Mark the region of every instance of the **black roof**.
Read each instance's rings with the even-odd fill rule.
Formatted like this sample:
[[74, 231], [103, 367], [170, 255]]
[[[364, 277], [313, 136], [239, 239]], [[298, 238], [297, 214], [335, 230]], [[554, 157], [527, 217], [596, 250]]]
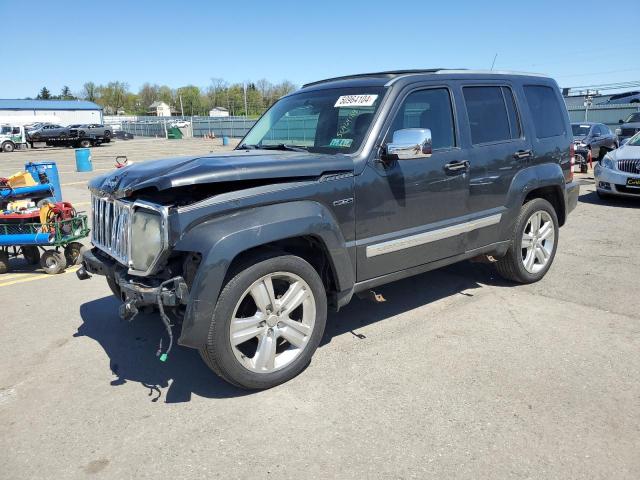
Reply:
[[330, 78], [308, 83], [303, 85], [302, 88], [335, 81], [368, 78], [378, 78], [388, 80], [400, 76], [410, 74], [428, 74], [437, 72], [445, 69], [439, 68], [433, 69], [424, 69], [402, 70], [387, 71], [367, 73], [349, 75]]
[[433, 68], [431, 69], [420, 69], [398, 70], [356, 74], [329, 78], [318, 81], [307, 83], [302, 86], [303, 89], [310, 87], [320, 87], [326, 84], [333, 83], [339, 83], [345, 86], [378, 85], [383, 86], [396, 79], [400, 80], [406, 77], [410, 77], [414, 78], [422, 75], [427, 76], [440, 74], [455, 77], [467, 77], [471, 76], [479, 78], [492, 78], [517, 75], [519, 76], [545, 78], [550, 79], [544, 75], [533, 73], [505, 71], [475, 70], [440, 68]]

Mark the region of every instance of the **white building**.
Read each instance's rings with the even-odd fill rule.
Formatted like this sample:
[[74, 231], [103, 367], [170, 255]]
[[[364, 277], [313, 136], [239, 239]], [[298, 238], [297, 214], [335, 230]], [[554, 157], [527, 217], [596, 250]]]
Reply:
[[171, 116], [171, 109], [169, 105], [164, 102], [160, 101], [155, 101], [149, 106], [148, 111], [148, 115], [159, 116]]
[[226, 108], [220, 107], [214, 107], [214, 108], [210, 110], [209, 115], [211, 117], [227, 117], [229, 116], [229, 112]]
[[65, 125], [80, 123], [90, 123], [103, 124], [103, 112], [102, 107], [92, 102], [75, 100], [35, 100], [13, 99], [0, 99], [0, 123], [27, 124], [38, 122], [47, 122]]

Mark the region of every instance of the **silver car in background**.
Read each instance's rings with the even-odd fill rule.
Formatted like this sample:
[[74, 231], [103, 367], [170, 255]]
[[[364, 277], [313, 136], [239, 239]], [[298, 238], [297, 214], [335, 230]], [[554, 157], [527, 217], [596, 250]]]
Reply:
[[606, 154], [602, 161], [595, 166], [594, 173], [597, 193], [601, 198], [613, 195], [620, 196], [640, 198], [640, 131], [622, 146]]

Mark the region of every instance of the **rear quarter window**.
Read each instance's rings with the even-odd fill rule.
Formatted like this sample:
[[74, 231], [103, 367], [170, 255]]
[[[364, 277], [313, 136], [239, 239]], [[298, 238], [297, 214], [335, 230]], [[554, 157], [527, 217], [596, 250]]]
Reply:
[[566, 132], [564, 119], [557, 95], [553, 88], [539, 85], [531, 85], [523, 87], [529, 108], [532, 117], [537, 138], [545, 138], [564, 135]]

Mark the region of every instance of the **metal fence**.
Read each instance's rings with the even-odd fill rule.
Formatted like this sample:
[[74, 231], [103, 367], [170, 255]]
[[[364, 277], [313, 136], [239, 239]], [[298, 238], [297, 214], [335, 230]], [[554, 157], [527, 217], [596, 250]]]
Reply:
[[243, 117], [203, 117], [199, 116], [187, 117], [176, 116], [168, 117], [146, 116], [128, 117], [124, 118], [113, 116], [105, 116], [105, 124], [118, 125], [120, 129], [136, 136], [149, 137], [166, 137], [166, 131], [173, 122], [184, 120], [190, 122], [192, 132], [194, 137], [201, 137], [213, 134], [217, 137], [221, 137], [226, 136], [232, 138], [240, 138], [244, 136], [255, 123], [256, 119], [250, 119]]
[[568, 107], [568, 111], [571, 122], [583, 122], [585, 121], [603, 123], [610, 127], [613, 132], [618, 126], [620, 120], [625, 120], [631, 113], [640, 112], [640, 104], [630, 104], [626, 105], [595, 105], [587, 109], [584, 107]]

